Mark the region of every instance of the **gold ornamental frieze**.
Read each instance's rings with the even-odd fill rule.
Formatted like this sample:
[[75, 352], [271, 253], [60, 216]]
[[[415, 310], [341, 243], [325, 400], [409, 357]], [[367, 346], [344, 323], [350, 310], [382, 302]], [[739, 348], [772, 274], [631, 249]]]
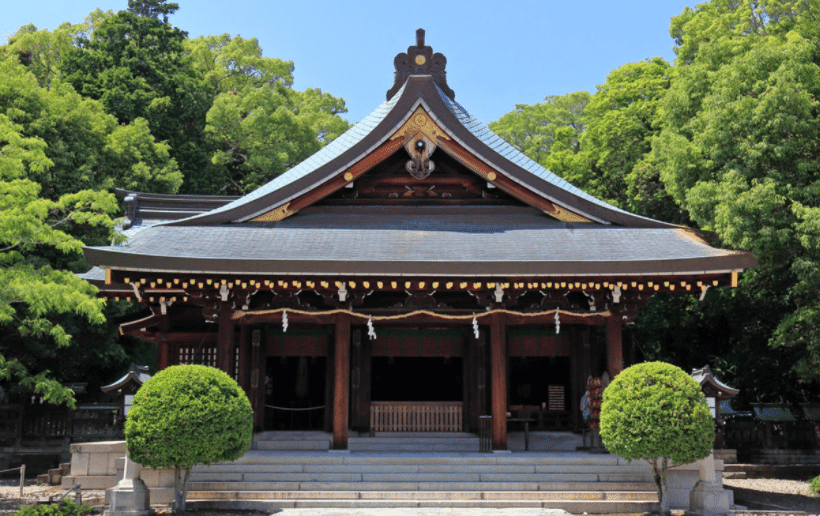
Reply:
[[287, 204], [282, 205], [252, 219], [250, 220], [253, 222], [277, 222], [282, 220], [295, 213], [289, 210], [290, 203], [285, 203]]

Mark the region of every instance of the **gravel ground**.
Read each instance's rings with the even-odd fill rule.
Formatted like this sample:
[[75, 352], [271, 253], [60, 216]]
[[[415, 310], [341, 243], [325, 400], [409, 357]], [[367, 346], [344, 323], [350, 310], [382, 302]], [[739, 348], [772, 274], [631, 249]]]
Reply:
[[[750, 511], [773, 511], [769, 514], [787, 514], [797, 511], [801, 511], [809, 515], [820, 515], [820, 496], [808, 492], [809, 483], [804, 481], [765, 479], [724, 479], [724, 486], [733, 489], [736, 503], [748, 507]], [[370, 510], [333, 510], [287, 509], [276, 513], [281, 516], [458, 516], [469, 514], [473, 516], [554, 516], [568, 515], [564, 511], [530, 510], [481, 510], [461, 511], [449, 510], [420, 510], [385, 509], [376, 511]], [[19, 487], [4, 481], [0, 486], [0, 515], [12, 515], [20, 506], [46, 500], [51, 496], [59, 496], [66, 492], [65, 488], [49, 486], [28, 486], [24, 488], [24, 498], [19, 498]], [[93, 506], [102, 506], [104, 499], [104, 491], [83, 491], [83, 502]], [[208, 511], [196, 511], [195, 516], [225, 516], [226, 512]], [[237, 513], [246, 516], [256, 516], [261, 513]]]
[[774, 511], [801, 511], [811, 515], [820, 515], [820, 496], [809, 491], [809, 482], [805, 481], [770, 479], [723, 479], [724, 486], [733, 490], [736, 504], [746, 506], [751, 509]]

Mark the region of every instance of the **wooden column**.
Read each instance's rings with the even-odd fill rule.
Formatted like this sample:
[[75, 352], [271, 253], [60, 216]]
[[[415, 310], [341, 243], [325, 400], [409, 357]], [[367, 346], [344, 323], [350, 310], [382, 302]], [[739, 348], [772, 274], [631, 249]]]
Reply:
[[347, 449], [348, 443], [349, 384], [350, 368], [350, 318], [345, 314], [338, 314], [335, 327], [334, 386], [333, 438], [333, 449]]
[[249, 395], [250, 387], [250, 372], [251, 366], [248, 333], [248, 329], [246, 325], [241, 325], [240, 330], [238, 346], [239, 350], [239, 363], [238, 370], [236, 373], [237, 382], [244, 391]]
[[622, 324], [620, 315], [611, 315], [606, 322], [606, 339], [607, 361], [607, 368], [611, 379], [620, 373], [623, 368], [622, 330]]
[[493, 421], [493, 450], [507, 450], [507, 381], [506, 324], [501, 314], [493, 314], [491, 320], [490, 357], [491, 379], [491, 406]]
[[158, 355], [157, 370], [160, 371], [166, 368], [172, 364], [170, 364], [169, 355], [170, 355], [169, 348], [172, 344], [165, 342], [158, 344]]
[[264, 430], [264, 404], [262, 396], [264, 395], [264, 372], [263, 365], [266, 355], [263, 350], [261, 339], [261, 330], [255, 328], [251, 333], [251, 363], [250, 378], [249, 399], [251, 403], [254, 415], [254, 431], [260, 431]]
[[231, 319], [232, 309], [228, 303], [222, 303], [218, 313], [217, 355], [217, 368], [232, 376], [233, 354], [233, 347], [234, 325]]

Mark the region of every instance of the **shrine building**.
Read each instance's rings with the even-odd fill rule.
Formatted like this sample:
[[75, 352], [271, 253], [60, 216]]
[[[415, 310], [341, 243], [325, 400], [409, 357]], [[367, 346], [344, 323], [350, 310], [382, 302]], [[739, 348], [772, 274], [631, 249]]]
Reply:
[[87, 260], [98, 268], [100, 296], [139, 301], [144, 309], [120, 331], [158, 344], [159, 368], [193, 362], [218, 367], [237, 379], [253, 404], [255, 430], [320, 429], [333, 433], [333, 448], [346, 449], [349, 432], [420, 431], [478, 431], [479, 416], [492, 415], [492, 448], [507, 449], [507, 413], [525, 410], [545, 429], [579, 429], [583, 424], [579, 407], [588, 376], [617, 375], [632, 357], [622, 341], [622, 326], [634, 320], [653, 294], [671, 292], [703, 296], [709, 288], [735, 286], [742, 271], [756, 264], [752, 254], [710, 247], [695, 230], [628, 213], [585, 193], [522, 154], [469, 114], [446, 83], [446, 58], [424, 43], [424, 30], [417, 31], [417, 43], [395, 57], [395, 82], [375, 111], [308, 159], [247, 195], [237, 198], [125, 193], [129, 239], [123, 245], [85, 248]]

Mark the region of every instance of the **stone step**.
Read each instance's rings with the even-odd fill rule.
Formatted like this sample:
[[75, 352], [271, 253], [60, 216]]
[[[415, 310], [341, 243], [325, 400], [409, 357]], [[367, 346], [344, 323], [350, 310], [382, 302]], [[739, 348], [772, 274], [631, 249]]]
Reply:
[[391, 444], [372, 442], [349, 442], [349, 450], [352, 452], [382, 452], [387, 453], [406, 452], [410, 453], [441, 452], [475, 452], [479, 450], [479, 442], [451, 443], [431, 440], [430, 442], [420, 442], [414, 441]]
[[590, 514], [637, 513], [653, 512], [658, 509], [657, 501], [651, 498], [642, 500], [605, 500], [539, 499], [529, 500], [517, 498], [505, 499], [441, 499], [435, 498], [413, 499], [390, 498], [378, 499], [351, 499], [347, 498], [329, 499], [321, 499], [299, 498], [283, 500], [268, 500], [262, 496], [254, 496], [254, 493], [242, 492], [235, 497], [208, 498], [206, 493], [190, 493], [188, 499], [199, 508], [228, 508], [235, 507], [235, 501], [255, 501], [254, 508], [273, 512], [277, 509], [292, 508], [322, 508], [345, 509], [390, 508], [458, 508], [477, 509], [484, 508], [491, 509], [502, 508], [506, 509], [531, 508], [559, 509], [578, 514], [585, 512]]
[[[566, 481], [557, 481], [553, 482], [538, 482], [538, 491], [652, 491], [656, 488], [653, 482], [637, 482], [633, 483], [623, 482], [602, 482], [594, 481], [588, 482]], [[213, 478], [203, 478], [197, 477], [190, 480], [197, 489], [204, 489], [208, 487], [213, 491], [224, 491], [239, 490], [240, 486], [249, 487], [255, 491], [268, 491], [283, 492], [282, 490], [265, 487], [270, 485], [276, 487], [281, 483], [267, 480], [260, 480], [252, 481], [248, 479], [227, 480], [221, 477]], [[347, 487], [355, 490], [353, 491], [348, 490], [344, 492], [354, 492], [360, 482], [346, 482]], [[285, 481], [284, 484], [291, 485], [297, 484], [297, 479], [290, 482]], [[325, 478], [325, 482], [330, 480]]]
[[[252, 482], [192, 481], [189, 488], [190, 492], [207, 491], [252, 491], [257, 492], [288, 491], [383, 491], [387, 489], [393, 491], [556, 491], [557, 484], [564, 488], [573, 484], [534, 480], [514, 482], [510, 481], [453, 481], [428, 479], [424, 481], [396, 481], [390, 482], [382, 480], [360, 481], [334, 481], [325, 479], [313, 481], [306, 480], [302, 481]], [[588, 486], [595, 490], [604, 490], [603, 485], [615, 484], [619, 486], [638, 484], [632, 483], [607, 482], [598, 487]], [[642, 489], [651, 489], [653, 486], [645, 482]]]
[[[521, 454], [459, 453], [431, 453], [422, 455], [416, 454], [383, 454], [373, 455], [341, 454], [336, 455], [325, 452], [276, 452], [260, 450], [252, 450], [239, 459], [228, 464], [386, 464], [409, 464], [474, 465], [486, 464], [493, 465], [505, 465], [524, 464], [529, 465], [628, 466], [626, 461], [613, 455], [555, 454], [539, 454], [535, 453]], [[634, 463], [631, 467], [642, 467]], [[642, 466], [643, 469], [649, 470], [648, 466]]]
[[325, 451], [330, 449], [330, 440], [302, 440], [288, 439], [286, 440], [263, 440], [259, 441], [255, 444], [256, 449], [273, 451], [278, 450], [283, 451], [288, 450]]
[[614, 501], [618, 500], [657, 501], [656, 491], [574, 491], [568, 490], [547, 492], [533, 491], [463, 491], [459, 492], [447, 491], [272, 491], [202, 491], [190, 492], [190, 499], [200, 500], [205, 498], [216, 499], [317, 500], [455, 500], [464, 501], [487, 500], [522, 500], [533, 501], [556, 500], [605, 500]]
[[480, 474], [484, 473], [529, 474], [539, 473], [556, 474], [580, 474], [592, 472], [600, 474], [649, 474], [648, 468], [639, 465], [625, 466], [600, 466], [596, 467], [573, 465], [548, 465], [514, 464], [510, 465], [482, 464], [453, 465], [447, 464], [380, 464], [372, 465], [350, 464], [300, 464], [296, 463], [276, 464], [249, 464], [219, 463], [208, 465], [197, 465], [192, 471], [193, 479], [203, 474], [214, 475], [230, 475], [252, 473], [363, 473], [361, 472], [394, 474], [409, 473], [451, 473]]

